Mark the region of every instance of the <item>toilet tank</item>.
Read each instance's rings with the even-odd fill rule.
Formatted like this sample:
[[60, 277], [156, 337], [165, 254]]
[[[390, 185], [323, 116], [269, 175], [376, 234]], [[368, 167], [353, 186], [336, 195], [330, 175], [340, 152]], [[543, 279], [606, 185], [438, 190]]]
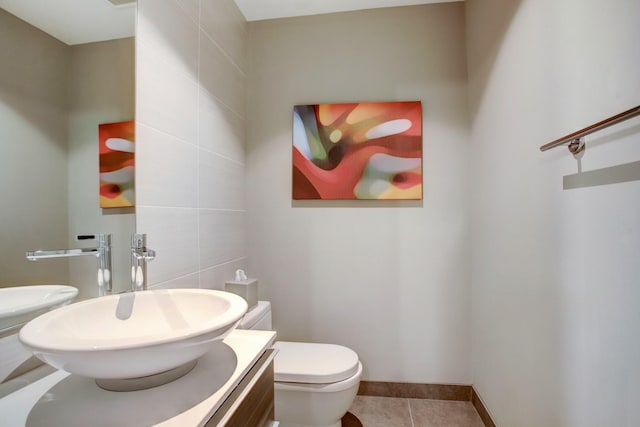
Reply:
[[272, 330], [272, 323], [271, 306], [269, 301], [258, 301], [257, 305], [250, 309], [241, 320], [236, 329], [266, 330]]

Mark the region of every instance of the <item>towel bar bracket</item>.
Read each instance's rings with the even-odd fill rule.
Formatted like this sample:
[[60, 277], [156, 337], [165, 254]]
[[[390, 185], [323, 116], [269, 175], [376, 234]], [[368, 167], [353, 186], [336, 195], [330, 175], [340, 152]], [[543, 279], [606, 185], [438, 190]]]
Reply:
[[584, 156], [586, 145], [584, 138], [575, 138], [569, 143], [567, 147], [576, 160], [580, 160]]

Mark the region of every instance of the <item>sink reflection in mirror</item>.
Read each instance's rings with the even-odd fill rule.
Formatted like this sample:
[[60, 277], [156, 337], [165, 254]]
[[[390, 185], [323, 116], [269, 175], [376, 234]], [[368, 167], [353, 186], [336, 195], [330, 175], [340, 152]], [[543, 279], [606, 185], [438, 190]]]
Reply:
[[0, 330], [16, 325], [24, 323], [50, 310], [71, 303], [78, 293], [77, 288], [65, 285], [35, 285], [31, 286], [0, 288]]

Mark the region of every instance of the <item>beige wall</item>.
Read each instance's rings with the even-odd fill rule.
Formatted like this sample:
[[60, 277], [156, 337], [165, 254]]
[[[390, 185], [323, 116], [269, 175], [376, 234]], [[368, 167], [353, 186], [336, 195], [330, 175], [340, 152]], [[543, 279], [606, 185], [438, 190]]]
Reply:
[[153, 286], [222, 288], [225, 280], [232, 279], [234, 270], [244, 266], [246, 257], [244, 183], [245, 74], [245, 42], [246, 22], [232, 0], [197, 2], [144, 0], [138, 2], [137, 55], [137, 158], [136, 179], [138, 204], [136, 214], [138, 232], [148, 234], [148, 245], [157, 251], [157, 260], [149, 264], [149, 284]]
[[[469, 383], [470, 325], [468, 175], [468, 151], [463, 2], [425, 6], [394, 8], [249, 23], [249, 111], [247, 157], [247, 194], [250, 273], [260, 279], [260, 294], [273, 302], [274, 323], [280, 339], [338, 343], [351, 347], [361, 356], [366, 380], [421, 382]], [[422, 100], [424, 128], [424, 200], [420, 202], [296, 202], [291, 201], [292, 107], [298, 103]]]
[[[472, 159], [472, 210], [473, 226], [472, 291], [473, 383], [500, 426], [596, 427], [607, 426], [630, 427], [640, 425], [638, 408], [640, 309], [640, 227], [640, 185], [637, 181], [562, 191], [562, 176], [577, 173], [576, 162], [564, 147], [541, 153], [538, 146], [634, 106], [640, 101], [640, 26], [640, 3], [635, 0], [593, 1], [555, 0], [467, 0], [467, 40]], [[581, 165], [585, 171], [640, 160], [640, 129], [636, 119], [587, 137], [587, 149]]]
[[0, 148], [0, 287], [33, 284], [52, 284], [69, 283], [69, 268], [67, 262], [41, 263], [28, 262], [25, 257], [25, 251], [48, 247], [65, 247], [68, 236], [67, 213], [67, 79], [69, 56], [67, 46], [1, 9], [0, 11]]

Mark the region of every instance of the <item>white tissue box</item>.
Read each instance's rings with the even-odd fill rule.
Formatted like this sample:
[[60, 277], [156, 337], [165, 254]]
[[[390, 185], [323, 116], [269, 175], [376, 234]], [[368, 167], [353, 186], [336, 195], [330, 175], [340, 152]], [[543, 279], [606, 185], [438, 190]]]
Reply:
[[248, 279], [244, 280], [240, 280], [228, 281], [225, 284], [225, 291], [233, 293], [243, 298], [247, 301], [248, 306], [248, 310], [257, 305], [258, 299], [258, 292], [257, 287], [258, 283], [257, 279]]

